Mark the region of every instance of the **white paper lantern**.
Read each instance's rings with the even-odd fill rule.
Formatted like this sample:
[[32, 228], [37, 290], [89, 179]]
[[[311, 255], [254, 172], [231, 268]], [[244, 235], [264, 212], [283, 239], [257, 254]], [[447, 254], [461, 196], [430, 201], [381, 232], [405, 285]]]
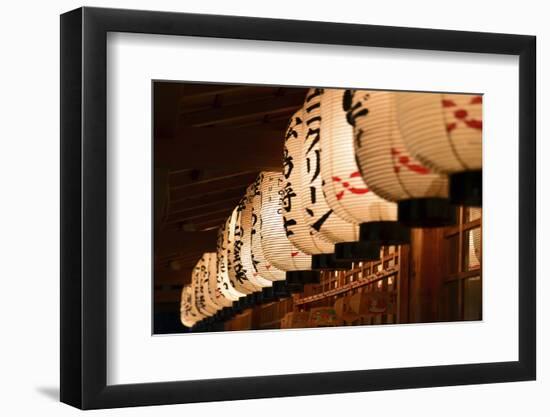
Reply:
[[216, 300], [216, 294], [215, 290], [216, 284], [216, 274], [212, 275], [212, 269], [215, 273], [215, 258], [216, 254], [212, 252], [205, 252], [201, 258], [201, 278], [202, 292], [204, 296], [206, 304], [211, 312], [214, 314], [225, 306], [221, 304]]
[[292, 271], [309, 270], [311, 265], [311, 256], [302, 252], [294, 246], [286, 236], [282, 214], [281, 198], [282, 194], [282, 188], [285, 181], [282, 173], [274, 172], [262, 172], [260, 184], [261, 194], [261, 228], [260, 235], [264, 258], [277, 268], [283, 271]]
[[385, 245], [408, 243], [410, 239], [410, 231], [397, 222], [397, 204], [384, 199], [368, 188], [364, 181], [358, 168], [354, 150], [353, 129], [347, 120], [344, 108], [344, 89], [325, 89], [321, 99], [321, 173], [323, 184], [323, 190], [327, 203], [337, 216], [349, 222], [361, 225], [360, 240], [375, 242]]
[[295, 113], [289, 122], [285, 138], [283, 161], [283, 173], [285, 181], [282, 190], [282, 195], [281, 200], [283, 211], [283, 221], [287, 237], [294, 245], [297, 248], [303, 252], [314, 256], [319, 255], [332, 255], [334, 252], [334, 244], [318, 233], [310, 233], [310, 227], [305, 218], [305, 212], [301, 197], [302, 187], [301, 165], [302, 157], [302, 150], [304, 137], [303, 120], [303, 110], [301, 109]]
[[355, 157], [353, 139], [353, 128], [347, 121], [343, 103], [345, 89], [325, 89], [321, 99], [321, 159], [323, 186], [327, 201], [336, 214], [347, 221], [358, 224], [371, 221], [397, 221], [397, 205], [380, 197], [369, 190], [361, 176]]
[[246, 194], [243, 200], [240, 204], [242, 208], [240, 219], [240, 226], [243, 232], [241, 252], [241, 261], [247, 277], [252, 283], [261, 288], [267, 288], [272, 287], [272, 281], [263, 278], [256, 270], [253, 265], [252, 258], [252, 246], [251, 242], [253, 202], [253, 198], [256, 193], [257, 185], [252, 183], [247, 189]]
[[205, 317], [209, 317], [215, 314], [217, 310], [211, 301], [207, 289], [207, 281], [208, 277], [206, 274], [206, 267], [204, 257], [201, 257], [193, 269], [192, 276], [192, 288], [194, 292], [195, 305], [200, 313]]
[[182, 302], [180, 310], [180, 319], [186, 327], [191, 327], [195, 325], [200, 321], [207, 317], [200, 313], [196, 306], [195, 292], [191, 285], [184, 287], [182, 291]]
[[229, 219], [218, 229], [217, 252], [217, 276], [218, 286], [224, 297], [230, 300], [236, 301], [241, 297], [246, 295], [235, 289], [230, 281], [228, 273], [227, 260], [228, 232], [226, 234], [230, 219]]
[[184, 286], [182, 290], [181, 296], [180, 313], [180, 320], [183, 325], [189, 328], [193, 327], [202, 318], [195, 309], [192, 304], [192, 290], [190, 286]]
[[320, 272], [311, 270], [312, 257], [295, 247], [286, 235], [282, 213], [282, 205], [281, 201], [283, 185], [285, 181], [283, 174], [276, 172], [261, 172], [261, 221], [260, 238], [265, 259], [277, 268], [285, 272], [287, 286], [291, 292], [301, 292], [304, 284], [320, 282]]
[[480, 266], [481, 258], [481, 251], [480, 253], [481, 245], [481, 233], [479, 228], [477, 228], [472, 230], [469, 234], [469, 269], [475, 268]]
[[[469, 233], [470, 239], [469, 245], [470, 249], [469, 253], [470, 263], [470, 268], [475, 266], [479, 267], [481, 263], [481, 227], [476, 227]], [[470, 219], [476, 219], [481, 218], [482, 213], [480, 208], [469, 208], [470, 214]]]
[[243, 265], [241, 256], [244, 233], [240, 225], [240, 218], [243, 207], [241, 204], [234, 208], [230, 217], [229, 226], [227, 231], [228, 235], [227, 255], [228, 275], [233, 286], [240, 292], [244, 294], [250, 294], [261, 290], [261, 288], [248, 280], [247, 273]]
[[456, 223], [456, 210], [448, 203], [448, 181], [446, 176], [432, 171], [410, 155], [404, 145], [396, 119], [396, 95], [402, 93], [361, 90], [348, 90], [344, 101], [348, 120], [354, 127], [354, 143], [357, 162], [364, 180], [368, 187], [383, 198], [398, 203], [398, 220], [412, 227], [432, 227], [449, 225]]
[[262, 213], [262, 205], [261, 186], [263, 175], [261, 172], [254, 184], [255, 189], [253, 194], [252, 201], [251, 230], [251, 256], [254, 270], [262, 277], [271, 281], [282, 281], [286, 279], [285, 271], [279, 269], [268, 260], [265, 258], [262, 246], [261, 238], [262, 220], [261, 211]]
[[333, 243], [353, 241], [358, 240], [359, 232], [357, 225], [349, 222], [337, 216], [329, 206], [323, 193], [323, 181], [321, 171], [321, 98], [323, 94], [323, 89], [309, 89], [303, 108], [303, 122], [301, 126], [303, 133], [303, 141], [300, 164], [301, 174], [301, 191], [298, 193], [302, 201], [306, 223], [310, 226], [310, 233], [318, 233], [327, 240]]
[[400, 93], [397, 97], [397, 107], [398, 121], [405, 145], [409, 151], [425, 165], [439, 172], [450, 174], [450, 187], [451, 199], [457, 203], [481, 206], [482, 134], [482, 95], [423, 93]]
[[210, 300], [216, 305], [218, 310], [221, 310], [222, 308], [231, 306], [233, 301], [229, 299], [225, 298], [220, 288], [218, 288], [217, 273], [217, 256], [215, 252], [208, 252], [203, 254], [203, 258], [205, 259], [206, 271], [207, 276], [208, 274], [208, 292]]

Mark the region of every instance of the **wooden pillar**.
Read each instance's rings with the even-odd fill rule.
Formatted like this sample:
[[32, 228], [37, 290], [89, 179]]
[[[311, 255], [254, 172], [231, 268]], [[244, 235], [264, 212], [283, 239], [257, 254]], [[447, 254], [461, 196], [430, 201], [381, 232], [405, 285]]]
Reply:
[[410, 245], [403, 245], [399, 247], [399, 265], [398, 288], [398, 313], [397, 323], [409, 323], [409, 309], [410, 265]]
[[444, 277], [443, 268], [444, 261], [443, 228], [412, 229], [411, 237], [410, 268], [409, 309], [410, 316], [409, 321], [413, 323], [438, 321], [438, 307], [439, 299]]

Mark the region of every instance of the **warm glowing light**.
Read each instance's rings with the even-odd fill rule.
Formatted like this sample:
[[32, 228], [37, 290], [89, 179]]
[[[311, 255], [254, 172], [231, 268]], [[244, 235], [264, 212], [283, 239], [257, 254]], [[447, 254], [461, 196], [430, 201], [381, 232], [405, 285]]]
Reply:
[[285, 180], [282, 173], [274, 172], [262, 172], [260, 176], [261, 210], [261, 220], [260, 237], [264, 258], [274, 266], [282, 271], [294, 271], [309, 270], [311, 265], [311, 256], [303, 253], [293, 245], [286, 235], [282, 213], [283, 209], [281, 199], [283, 192], [283, 187]]
[[264, 278], [259, 274], [254, 266], [252, 259], [252, 238], [251, 234], [252, 230], [253, 199], [258, 191], [258, 187], [256, 183], [252, 183], [247, 189], [246, 194], [239, 204], [242, 208], [240, 219], [240, 224], [243, 234], [242, 244], [240, 252], [243, 267], [249, 280], [258, 287], [264, 288], [272, 286], [272, 281]]
[[230, 221], [229, 217], [218, 230], [217, 249], [217, 279], [219, 284], [219, 288], [225, 298], [235, 301], [246, 294], [240, 292], [235, 289], [230, 280], [228, 272], [227, 259], [227, 248], [229, 244], [228, 240], [229, 236], [228, 229]]
[[304, 139], [304, 120], [302, 108], [290, 119], [285, 138], [283, 161], [283, 169], [284, 181], [281, 198], [283, 210], [283, 218], [286, 234], [288, 238], [298, 249], [307, 254], [326, 254], [334, 252], [334, 244], [329, 241], [318, 233], [312, 234], [305, 217], [305, 208], [303, 204], [301, 195], [302, 189], [301, 164], [302, 154], [302, 150]]
[[327, 203], [337, 216], [349, 222], [357, 224], [375, 221], [397, 221], [397, 205], [380, 197], [369, 189], [362, 177], [355, 157], [353, 131], [352, 126], [348, 123], [344, 106], [344, 89], [325, 89], [320, 99], [321, 129], [320, 141], [323, 190]]
[[329, 205], [323, 192], [323, 177], [321, 173], [325, 168], [321, 162], [321, 122], [322, 118], [321, 111], [321, 98], [324, 94], [322, 89], [310, 89], [307, 93], [302, 113], [303, 121], [297, 128], [302, 130], [300, 137], [303, 144], [301, 148], [301, 159], [297, 160], [301, 173], [301, 186], [297, 193], [302, 202], [306, 223], [310, 226], [309, 233], [314, 234], [319, 234], [328, 241], [333, 243], [355, 241], [359, 239], [359, 231], [358, 226], [339, 217]]
[[404, 142], [409, 152], [419, 159], [422, 163], [436, 171], [448, 174], [470, 170], [478, 170], [482, 168], [482, 95], [407, 93], [399, 93], [396, 98], [398, 121]]
[[414, 158], [406, 149], [397, 123], [396, 104], [397, 97], [400, 93], [379, 91], [357, 90], [351, 92], [351, 101], [348, 110], [348, 119], [354, 124], [355, 150], [360, 170], [367, 186], [377, 194], [390, 201], [399, 201], [414, 198], [439, 197], [446, 198], [448, 185], [446, 177], [431, 170]]
[[275, 266], [265, 257], [261, 240], [261, 230], [263, 220], [261, 216], [262, 208], [261, 183], [262, 183], [263, 174], [260, 174], [254, 184], [255, 189], [253, 193], [252, 202], [251, 241], [251, 254], [253, 266], [255, 268], [255, 272], [265, 279], [272, 281], [280, 281], [286, 278], [285, 272]]

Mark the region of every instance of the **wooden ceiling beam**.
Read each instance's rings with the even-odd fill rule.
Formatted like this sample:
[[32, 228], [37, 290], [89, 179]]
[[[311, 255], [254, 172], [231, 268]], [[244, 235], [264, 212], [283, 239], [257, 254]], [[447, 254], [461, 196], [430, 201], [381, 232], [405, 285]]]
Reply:
[[[227, 213], [215, 213], [208, 216], [203, 217], [195, 220], [190, 220], [186, 222], [184, 219], [167, 224], [163, 226], [165, 230], [181, 230], [202, 231], [207, 228], [220, 227], [224, 223], [227, 218]], [[187, 229], [182, 229], [184, 227]]]
[[166, 254], [182, 252], [201, 252], [216, 251], [217, 230], [203, 232], [197, 231], [190, 232], [186, 231], [173, 231], [163, 230], [156, 233], [155, 240], [155, 246], [154, 251], [156, 256], [162, 256]]
[[181, 290], [154, 290], [154, 304], [161, 303], [179, 303], [181, 299]]
[[154, 271], [161, 270], [178, 270], [189, 269], [194, 268], [197, 263], [204, 252], [202, 251], [196, 251], [192, 252], [175, 254], [174, 253], [166, 255], [164, 258], [160, 259], [157, 257], [155, 257], [154, 266]]
[[304, 98], [302, 94], [292, 94], [283, 96], [274, 96], [252, 101], [200, 111], [183, 115], [182, 120], [184, 125], [197, 127], [206, 126], [218, 123], [242, 120], [277, 112], [297, 110], [303, 103]]
[[245, 195], [242, 190], [246, 188], [242, 183], [237, 186], [228, 188], [217, 188], [197, 194], [188, 194], [177, 199], [171, 199], [170, 201], [172, 209], [178, 209], [177, 205], [189, 207], [194, 207], [230, 198], [240, 198]]
[[155, 137], [173, 137], [177, 129], [180, 118], [179, 115], [179, 104], [183, 94], [184, 83], [171, 83], [155, 82], [153, 88], [154, 116], [154, 133]]
[[200, 184], [208, 185], [214, 182], [233, 177], [239, 177], [249, 175], [253, 173], [257, 173], [257, 171], [241, 171], [226, 168], [224, 169], [209, 168], [207, 169], [190, 169], [182, 171], [172, 172], [170, 173], [169, 180], [170, 187], [183, 187]]
[[183, 91], [183, 100], [198, 98], [199, 97], [215, 96], [219, 94], [226, 94], [245, 90], [251, 88], [251, 86], [228, 84], [230, 85], [220, 84], [199, 84], [185, 83]]
[[190, 196], [205, 194], [214, 192], [217, 190], [230, 190], [238, 189], [240, 186], [243, 191], [243, 195], [247, 187], [255, 181], [258, 175], [259, 171], [253, 171], [251, 172], [247, 172], [243, 175], [233, 176], [215, 181], [204, 183], [200, 182], [196, 184], [191, 184], [183, 186], [179, 186], [171, 187], [170, 192], [170, 201], [176, 201], [188, 198]]
[[180, 302], [158, 302], [160, 303], [155, 303], [154, 308], [154, 313], [170, 313], [179, 314], [180, 308]]
[[165, 224], [177, 223], [181, 223], [185, 222], [192, 223], [203, 221], [205, 217], [208, 217], [212, 215], [218, 215], [228, 217], [231, 213], [235, 205], [233, 204], [228, 204], [228, 205], [220, 207], [214, 210], [210, 210], [207, 212], [201, 211], [191, 212], [193, 213], [183, 212], [173, 213], [168, 216], [165, 220]]
[[229, 168], [235, 171], [282, 169], [282, 159], [284, 143], [284, 135], [281, 131], [262, 128], [246, 129], [218, 128], [180, 128], [175, 138], [161, 138], [155, 141], [155, 168], [167, 168], [170, 171], [178, 171], [193, 168]]
[[[171, 210], [167, 218], [173, 217], [175, 216], [185, 218], [192, 218], [203, 217], [209, 214], [226, 210], [232, 211], [235, 206], [236, 206], [235, 199], [233, 199], [226, 201], [218, 201], [213, 203], [208, 206], [208, 210], [201, 207], [196, 208], [190, 207], [183, 207], [179, 210]], [[238, 204], [239, 199], [237, 199]]]
[[177, 271], [165, 269], [159, 270], [154, 271], [154, 286], [163, 285], [188, 285], [191, 281], [191, 276], [194, 268], [183, 268]]
[[205, 219], [199, 219], [195, 222], [194, 223], [195, 228], [196, 226], [196, 230], [204, 230], [204, 229], [216, 227], [216, 230], [224, 223], [227, 217], [228, 216], [224, 216], [217, 214]]
[[181, 213], [182, 211], [191, 210], [195, 210], [200, 209], [205, 211], [209, 211], [209, 208], [218, 206], [219, 204], [226, 203], [231, 206], [236, 206], [239, 202], [244, 194], [241, 189], [239, 193], [234, 195], [228, 195], [222, 198], [218, 198], [214, 193], [215, 198], [205, 198], [211, 195], [206, 194], [203, 199], [194, 199], [184, 200], [170, 206], [170, 213], [173, 214]]

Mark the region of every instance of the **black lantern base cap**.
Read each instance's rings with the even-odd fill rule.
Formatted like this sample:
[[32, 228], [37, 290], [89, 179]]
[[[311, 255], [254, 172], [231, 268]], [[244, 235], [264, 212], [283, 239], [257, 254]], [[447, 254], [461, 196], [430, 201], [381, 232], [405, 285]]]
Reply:
[[279, 299], [288, 297], [290, 294], [288, 290], [286, 281], [285, 280], [281, 280], [279, 281], [274, 281], [273, 283], [273, 287], [274, 297]]
[[273, 287], [266, 287], [262, 288], [262, 300], [264, 303], [267, 302], [273, 301], [275, 297], [274, 296], [274, 292]]
[[377, 243], [358, 241], [360, 242], [343, 242], [335, 244], [335, 258], [339, 261], [350, 261], [354, 262], [363, 261], [374, 261], [380, 259], [380, 245]]
[[257, 303], [256, 295], [253, 293], [246, 295], [245, 299], [245, 303], [246, 307], [244, 308], [250, 308], [254, 307]]
[[398, 221], [406, 226], [416, 228], [425, 228], [451, 226], [457, 224], [457, 211], [456, 207], [452, 205], [448, 199], [440, 198], [422, 198], [418, 199], [403, 200], [398, 202]]
[[261, 291], [258, 291], [251, 294], [253, 302], [252, 301], [252, 306], [259, 305], [263, 303], [263, 295]]
[[235, 313], [234, 312], [233, 307], [227, 307], [223, 309], [226, 310], [225, 315], [225, 319], [227, 320], [232, 318]]
[[351, 268], [351, 261], [345, 261], [337, 260], [334, 253], [329, 254], [324, 254], [312, 255], [311, 268], [313, 270], [345, 270]]
[[249, 295], [245, 295], [245, 296], [240, 297], [238, 301], [239, 301], [240, 307], [244, 310], [251, 307], [252, 299]]
[[474, 171], [466, 171], [449, 175], [449, 199], [452, 204], [476, 207], [482, 207], [482, 170], [478, 170]]
[[226, 320], [230, 319], [233, 315], [233, 307], [225, 307], [221, 310], [220, 315], [221, 319], [225, 321]]
[[320, 282], [320, 271], [305, 270], [300, 271], [286, 271], [286, 280], [288, 285], [298, 285], [311, 284], [315, 284]]
[[304, 287], [303, 284], [295, 283], [297, 284], [287, 284], [287, 289], [290, 294], [294, 294], [303, 292]]
[[243, 300], [242, 302], [240, 297], [239, 300], [234, 301], [232, 306], [232, 310], [233, 314], [238, 314], [242, 312], [243, 310]]
[[395, 245], [410, 244], [410, 228], [397, 221], [376, 221], [374, 222], [368, 222], [360, 224], [359, 240], [362, 242], [376, 243], [382, 246]]

